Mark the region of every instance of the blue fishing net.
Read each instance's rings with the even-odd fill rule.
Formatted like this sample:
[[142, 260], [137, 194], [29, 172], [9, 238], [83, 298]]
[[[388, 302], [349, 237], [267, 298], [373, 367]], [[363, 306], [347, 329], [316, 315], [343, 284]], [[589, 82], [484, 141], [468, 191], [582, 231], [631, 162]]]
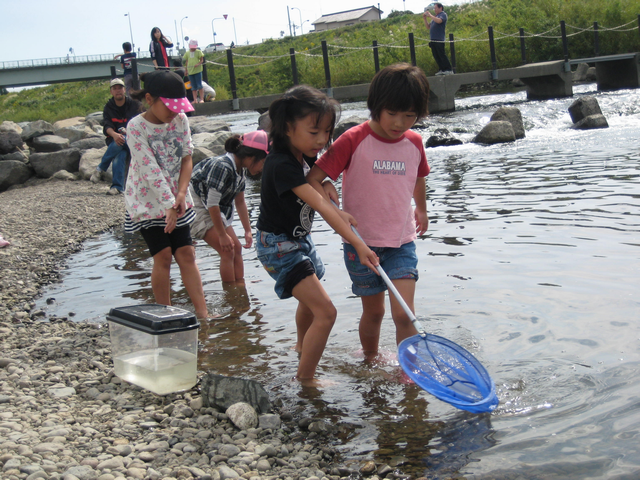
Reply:
[[399, 362], [403, 369], [416, 384], [436, 397], [460, 409], [476, 413], [490, 412], [495, 409], [499, 402], [495, 392], [495, 385], [485, 368], [477, 361], [473, 355], [460, 346], [440, 336], [429, 334], [418, 334], [404, 340], [400, 343], [398, 353]]

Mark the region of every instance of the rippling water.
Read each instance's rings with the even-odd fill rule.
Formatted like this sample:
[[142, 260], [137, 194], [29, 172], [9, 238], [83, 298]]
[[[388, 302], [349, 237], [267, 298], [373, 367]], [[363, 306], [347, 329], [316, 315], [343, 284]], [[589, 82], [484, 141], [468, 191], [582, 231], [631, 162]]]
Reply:
[[[468, 478], [638, 478], [640, 474], [640, 270], [640, 92], [631, 90], [596, 95], [611, 128], [591, 131], [573, 131], [567, 108], [579, 94], [595, 94], [591, 87], [581, 87], [574, 98], [528, 103], [523, 93], [457, 99], [458, 112], [428, 117], [425, 139], [437, 128], [445, 127], [468, 142], [501, 104], [513, 104], [522, 110], [528, 136], [514, 143], [492, 146], [466, 145], [429, 149], [428, 204], [431, 222], [428, 234], [417, 241], [420, 277], [416, 292], [416, 314], [429, 331], [446, 337], [472, 351], [494, 377], [501, 403], [491, 415], [474, 415], [460, 411], [401, 381], [395, 355], [393, 324], [388, 314], [383, 327], [382, 344], [388, 363], [374, 367], [364, 365], [358, 350], [359, 299], [353, 297], [343, 264], [339, 239], [319, 218], [312, 234], [327, 268], [324, 285], [340, 313], [318, 372], [336, 385], [325, 390], [303, 389], [290, 380], [296, 372], [294, 301], [277, 301], [271, 280], [258, 263], [254, 249], [245, 253], [247, 289], [229, 288], [219, 282], [217, 254], [202, 242], [196, 248], [208, 303], [225, 318], [200, 330], [200, 367], [221, 373], [249, 377], [260, 381], [291, 410], [327, 418], [339, 427], [343, 458], [355, 465], [367, 458], [390, 464], [405, 473], [436, 478], [464, 475]], [[116, 231], [87, 242], [84, 250], [71, 258], [62, 282], [45, 291], [39, 306], [58, 316], [73, 311], [78, 319], [103, 320], [110, 307], [152, 300], [149, 277], [151, 266], [143, 241]], [[255, 129], [258, 114], [248, 113], [222, 116], [239, 132]], [[175, 304], [191, 308], [176, 267], [172, 273]], [[259, 198], [256, 185], [249, 185], [247, 195], [252, 221], [257, 219]], [[366, 112], [364, 104], [348, 104], [342, 117]], [[52, 297], [56, 303], [45, 305], [44, 299]]]

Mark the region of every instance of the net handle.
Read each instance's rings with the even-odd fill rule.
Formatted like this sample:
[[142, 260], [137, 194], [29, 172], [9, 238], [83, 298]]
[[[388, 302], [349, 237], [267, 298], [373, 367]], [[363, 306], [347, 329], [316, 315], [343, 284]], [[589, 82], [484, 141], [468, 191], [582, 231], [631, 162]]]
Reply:
[[[425, 333], [424, 329], [416, 317], [400, 294], [397, 289], [381, 266], [377, 264], [376, 268], [378, 272], [391, 292], [392, 292], [398, 302], [415, 327], [419, 334], [424, 335]], [[366, 244], [357, 230], [354, 225], [350, 225], [352, 230], [357, 237]], [[331, 199], [331, 203], [337, 208], [339, 207]]]

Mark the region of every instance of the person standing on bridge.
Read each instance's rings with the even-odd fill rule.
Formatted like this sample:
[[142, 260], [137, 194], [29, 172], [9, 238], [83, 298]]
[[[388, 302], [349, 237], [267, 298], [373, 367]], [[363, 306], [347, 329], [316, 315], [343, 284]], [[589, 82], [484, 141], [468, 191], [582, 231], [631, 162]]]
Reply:
[[164, 36], [158, 27], [154, 27], [151, 32], [150, 54], [156, 70], [159, 69], [168, 69], [170, 66], [168, 56], [166, 50], [168, 48], [172, 48], [173, 44], [170, 39]]
[[97, 183], [102, 180], [103, 173], [107, 171], [110, 164], [112, 165], [112, 185], [106, 194], [113, 195], [118, 195], [124, 192], [126, 161], [129, 150], [126, 144], [126, 128], [129, 121], [142, 112], [142, 104], [138, 101], [132, 99], [125, 94], [125, 85], [122, 79], [115, 78], [110, 81], [110, 90], [112, 97], [105, 106], [103, 112], [103, 129], [106, 139], [107, 149], [100, 163], [90, 178], [90, 182]]
[[443, 7], [442, 3], [434, 3], [434, 15], [426, 8], [423, 14], [423, 19], [426, 27], [430, 34], [430, 41], [429, 45], [432, 51], [433, 56], [440, 70], [435, 75], [446, 75], [453, 74], [452, 67], [449, 60], [446, 55], [445, 50], [445, 43], [446, 25], [448, 18], [447, 14], [443, 11]]

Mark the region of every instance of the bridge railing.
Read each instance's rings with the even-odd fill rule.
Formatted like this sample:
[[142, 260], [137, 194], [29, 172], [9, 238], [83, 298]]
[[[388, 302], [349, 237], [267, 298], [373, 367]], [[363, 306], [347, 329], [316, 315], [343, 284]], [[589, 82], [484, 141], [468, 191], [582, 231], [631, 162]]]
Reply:
[[[89, 63], [114, 61], [114, 57], [119, 54], [113, 53], [106, 54], [90, 55], [68, 55], [64, 57], [59, 57], [39, 59], [8, 61], [0, 61], [0, 69], [27, 68], [34, 67], [42, 67], [75, 64], [84, 64]], [[137, 58], [150, 58], [150, 53], [146, 51], [137, 52]], [[168, 55], [173, 55], [172, 49], [167, 51]]]

